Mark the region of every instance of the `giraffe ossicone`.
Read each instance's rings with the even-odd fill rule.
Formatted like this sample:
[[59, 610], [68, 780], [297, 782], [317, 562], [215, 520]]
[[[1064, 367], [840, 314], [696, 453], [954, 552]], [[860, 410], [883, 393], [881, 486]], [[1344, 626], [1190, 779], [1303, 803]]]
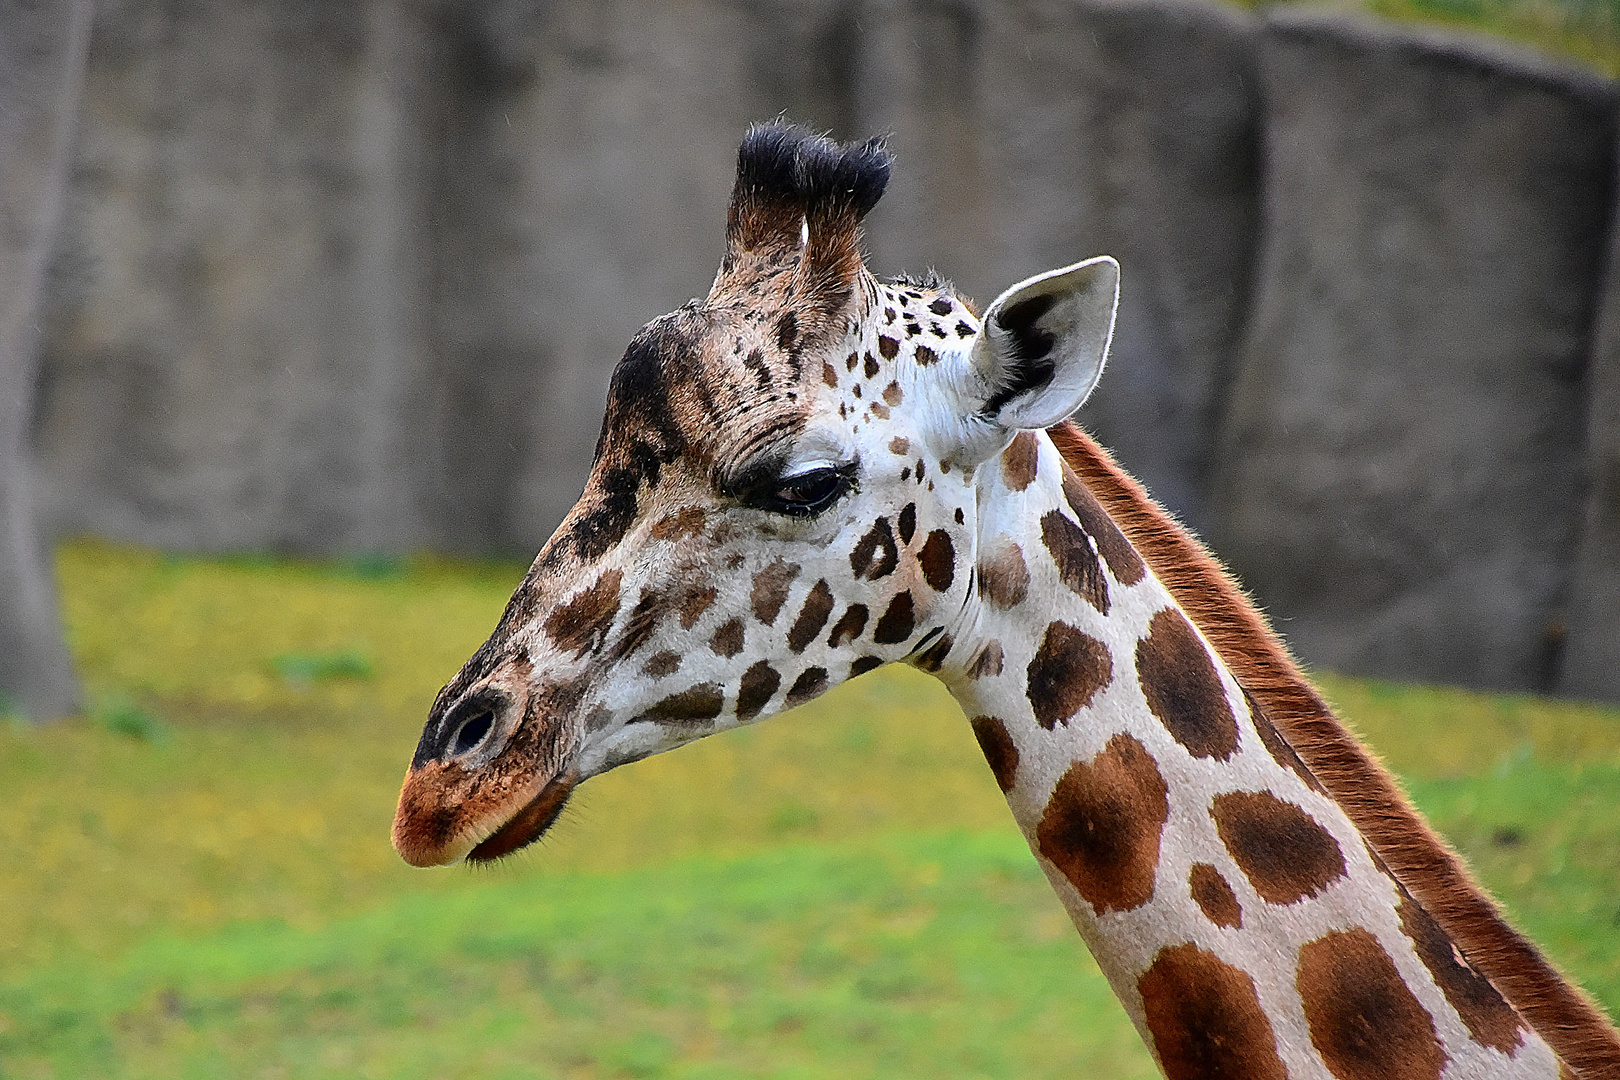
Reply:
[[885, 189], [891, 160], [879, 141], [842, 146], [780, 121], [751, 129], [741, 147], [720, 269], [709, 295], [646, 325], [613, 372], [601, 437], [583, 496], [536, 559], [490, 638], [437, 697], [406, 778], [394, 826], [394, 845], [414, 865], [500, 858], [540, 837], [578, 783], [603, 771], [790, 708], [886, 662], [906, 662], [938, 676], [957, 697], [1035, 856], [1167, 1077], [1401, 1078], [1620, 1076], [1620, 1043], [1608, 1022], [1507, 926], [1318, 699], [1219, 568], [1067, 420], [1098, 384], [1112, 335], [1120, 268], [1106, 256], [1038, 275], [1007, 290], [980, 316], [945, 281], [873, 279], [860, 252], [860, 222]]

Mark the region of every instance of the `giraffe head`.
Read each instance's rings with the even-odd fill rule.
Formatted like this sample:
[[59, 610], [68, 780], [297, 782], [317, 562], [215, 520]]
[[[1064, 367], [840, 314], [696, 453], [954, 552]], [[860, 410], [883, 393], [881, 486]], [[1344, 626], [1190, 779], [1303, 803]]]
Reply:
[[1112, 329], [1119, 271], [1106, 257], [1042, 275], [1007, 290], [980, 319], [949, 285], [934, 280], [879, 283], [867, 272], [860, 250], [860, 223], [886, 187], [891, 160], [879, 141], [842, 146], [781, 122], [752, 128], [741, 147], [721, 266], [709, 295], [644, 326], [613, 373], [602, 430], [585, 492], [536, 559], [491, 636], [436, 698], [405, 781], [394, 827], [395, 846], [414, 865], [496, 858], [532, 842], [550, 826], [574, 786], [589, 776], [790, 707], [883, 663], [904, 660], [936, 672], [960, 661], [952, 649], [972, 622], [976, 468], [1023, 430], [1055, 424], [1080, 406], [1100, 375]]

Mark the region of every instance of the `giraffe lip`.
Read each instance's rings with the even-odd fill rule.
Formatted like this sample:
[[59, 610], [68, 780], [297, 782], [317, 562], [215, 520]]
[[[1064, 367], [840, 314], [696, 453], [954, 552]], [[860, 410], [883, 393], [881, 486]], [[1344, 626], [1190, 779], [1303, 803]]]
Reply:
[[490, 835], [473, 847], [466, 857], [468, 863], [488, 862], [507, 856], [538, 840], [557, 819], [578, 780], [577, 774], [571, 771], [553, 778], [541, 789], [538, 794]]

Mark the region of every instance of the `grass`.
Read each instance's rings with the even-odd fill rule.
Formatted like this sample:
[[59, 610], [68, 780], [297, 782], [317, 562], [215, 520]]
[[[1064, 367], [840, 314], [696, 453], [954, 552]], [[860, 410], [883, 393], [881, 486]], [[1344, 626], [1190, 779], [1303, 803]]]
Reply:
[[1611, 77], [1620, 77], [1620, 0], [1235, 0], [1243, 7], [1257, 8], [1272, 3], [1302, 2], [1364, 12], [1402, 22], [1481, 32], [1527, 45], [1538, 51]]
[[[68, 626], [94, 704], [86, 718], [36, 729], [0, 726], [0, 837], [12, 859], [0, 882], [0, 1076], [584, 1077], [1152, 1075], [1149, 1060], [1027, 854], [954, 703], [926, 676], [889, 668], [845, 686], [791, 716], [628, 767], [587, 784], [569, 815], [540, 848], [490, 870], [411, 871], [387, 847], [393, 797], [432, 694], [492, 625], [521, 567], [415, 560], [383, 566], [173, 558], [104, 544], [70, 543], [58, 555]], [[1579, 705], [1326, 677], [1324, 684], [1529, 933], [1612, 1008], [1620, 996], [1620, 714]]]

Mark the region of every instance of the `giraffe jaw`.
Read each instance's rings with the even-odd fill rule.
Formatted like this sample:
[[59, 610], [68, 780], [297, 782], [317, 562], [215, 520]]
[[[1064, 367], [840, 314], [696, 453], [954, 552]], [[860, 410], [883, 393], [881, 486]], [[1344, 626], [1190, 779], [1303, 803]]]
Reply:
[[470, 864], [493, 861], [515, 852], [539, 840], [557, 819], [577, 783], [577, 775], [570, 772], [556, 777], [545, 784], [537, 795], [468, 852], [465, 858]]

